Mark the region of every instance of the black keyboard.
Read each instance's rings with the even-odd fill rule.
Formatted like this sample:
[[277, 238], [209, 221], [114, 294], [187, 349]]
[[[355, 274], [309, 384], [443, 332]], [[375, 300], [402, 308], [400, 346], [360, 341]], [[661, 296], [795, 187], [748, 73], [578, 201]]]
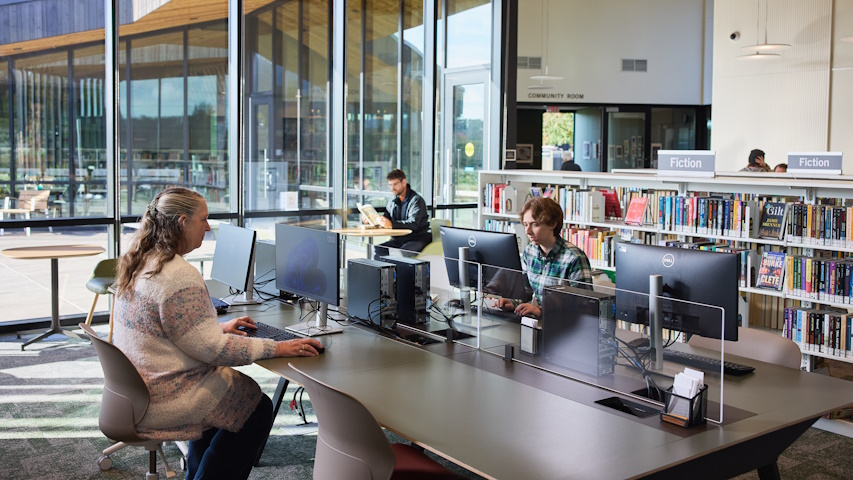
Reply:
[[241, 327], [239, 329], [246, 332], [247, 336], [266, 339], [272, 339], [278, 341], [292, 340], [298, 338], [304, 338], [295, 334], [260, 322], [255, 322], [257, 329]]
[[[491, 316], [494, 318], [498, 318], [515, 322], [516, 323], [520, 323], [522, 317], [513, 311], [508, 311], [499, 309], [495, 309], [484, 307], [482, 311], [483, 316]], [[478, 307], [472, 304], [471, 310], [473, 315], [477, 315]]]
[[[721, 360], [718, 358], [711, 358], [675, 350], [665, 349], [663, 353], [664, 360], [681, 364], [690, 367], [709, 372], [719, 372]], [[737, 376], [745, 375], [754, 371], [755, 367], [739, 364], [732, 362], [723, 362], [723, 370], [725, 374]]]
[[211, 301], [214, 307], [217, 311], [222, 311], [227, 309], [231, 305], [226, 302], [218, 298], [210, 296], [211, 300]]

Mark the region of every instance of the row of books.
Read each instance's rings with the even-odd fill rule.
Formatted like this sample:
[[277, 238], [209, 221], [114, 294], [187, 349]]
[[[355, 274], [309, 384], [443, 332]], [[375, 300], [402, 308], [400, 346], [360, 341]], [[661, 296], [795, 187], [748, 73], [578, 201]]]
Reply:
[[641, 222], [636, 222], [645, 225], [654, 225], [657, 221], [657, 212], [655, 208], [648, 208], [659, 205], [660, 199], [669, 196], [675, 196], [677, 192], [669, 190], [656, 190], [640, 189], [632, 187], [616, 187], [616, 192], [619, 197], [622, 206], [622, 210], [626, 211], [626, 215], [632, 199], [639, 197], [647, 198], [647, 206], [644, 210]]
[[819, 352], [828, 355], [848, 358], [853, 357], [851, 346], [853, 342], [853, 315], [834, 310], [820, 309], [812, 309], [801, 307], [785, 308], [784, 316], [783, 335], [799, 344], [802, 352]]
[[789, 204], [785, 203], [787, 225], [786, 234], [786, 240], [793, 244], [830, 246], [844, 248], [853, 248], [853, 207], [796, 203]]
[[613, 267], [615, 264], [615, 253], [614, 249], [616, 238], [615, 232], [608, 230], [595, 228], [591, 229], [567, 227], [562, 229], [561, 235], [566, 241], [575, 245], [583, 251], [589, 260], [591, 267]]
[[682, 248], [703, 250], [737, 254], [738, 258], [739, 286], [744, 287], [753, 286], [756, 278], [755, 270], [759, 263], [759, 255], [754, 251], [747, 248], [739, 248], [723, 242], [716, 243], [712, 241], [700, 239], [692, 242], [688, 242], [676, 240], [669, 240], [664, 242], [665, 246]]
[[756, 236], [760, 209], [760, 205], [754, 201], [748, 201], [699, 196], [663, 196], [658, 199], [657, 207], [657, 227], [664, 230], [702, 235], [716, 235], [745, 238], [750, 238]]
[[580, 189], [560, 188], [557, 200], [564, 212], [565, 220], [574, 221], [600, 222], [605, 220], [605, 198], [603, 193], [596, 190]]
[[508, 214], [517, 213], [522, 208], [519, 202], [523, 202], [524, 198], [524, 194], [520, 195], [517, 189], [513, 185], [503, 184], [486, 184], [484, 188], [483, 203], [482, 208], [484, 213], [503, 214]]
[[853, 304], [853, 259], [847, 258], [832, 258], [810, 257], [799, 255], [786, 255], [785, 262], [784, 289], [785, 293], [797, 297], [827, 302]]

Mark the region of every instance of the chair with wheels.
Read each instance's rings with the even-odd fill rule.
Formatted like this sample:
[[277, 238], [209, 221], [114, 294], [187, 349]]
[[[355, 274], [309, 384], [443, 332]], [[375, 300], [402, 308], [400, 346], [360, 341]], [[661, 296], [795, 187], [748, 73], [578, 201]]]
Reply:
[[[778, 334], [753, 328], [738, 327], [738, 342], [725, 341], [725, 350], [727, 354], [731, 354], [764, 362], [799, 369], [801, 364], [801, 351], [795, 342]], [[720, 352], [720, 340], [693, 335], [688, 342], [690, 346], [703, 348]]]
[[117, 259], [106, 259], [101, 261], [96, 265], [91, 277], [86, 284], [86, 288], [95, 294], [91, 307], [85, 322], [87, 325], [91, 325], [92, 320], [99, 296], [110, 293], [109, 288], [115, 281]]
[[461, 479], [457, 475], [434, 461], [414, 447], [402, 444], [391, 444], [375, 419], [365, 406], [351, 396], [317, 380], [289, 364], [293, 372], [293, 379], [302, 385], [308, 394], [317, 417], [319, 426], [313, 473], [314, 480], [335, 480], [346, 478], [350, 480], [409, 479]]
[[166, 468], [167, 478], [176, 476], [175, 472], [171, 469], [162, 450], [162, 442], [142, 438], [137, 434], [136, 426], [145, 416], [150, 400], [150, 394], [141, 376], [127, 357], [116, 347], [98, 336], [89, 325], [80, 322], [79, 326], [88, 335], [91, 340], [103, 370], [105, 382], [99, 417], [99, 427], [105, 436], [118, 442], [105, 450], [97, 462], [102, 470], [108, 470], [112, 465], [110, 454], [129, 445], [144, 447], [149, 453], [149, 470], [146, 474], [146, 480], [152, 480], [160, 478], [156, 468], [158, 451]]

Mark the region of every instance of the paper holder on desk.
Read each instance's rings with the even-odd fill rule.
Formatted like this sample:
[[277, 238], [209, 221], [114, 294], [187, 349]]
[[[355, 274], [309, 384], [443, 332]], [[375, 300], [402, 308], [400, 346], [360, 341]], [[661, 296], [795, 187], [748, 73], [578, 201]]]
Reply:
[[701, 424], [706, 422], [707, 406], [707, 395], [708, 385], [703, 385], [697, 394], [692, 398], [683, 397], [672, 392], [672, 387], [668, 388], [664, 393], [664, 409], [660, 414], [661, 420], [686, 428]]

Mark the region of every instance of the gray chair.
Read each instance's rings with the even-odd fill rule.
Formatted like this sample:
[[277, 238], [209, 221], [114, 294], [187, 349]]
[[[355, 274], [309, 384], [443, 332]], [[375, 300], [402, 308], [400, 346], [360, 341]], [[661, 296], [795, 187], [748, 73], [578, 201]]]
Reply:
[[[801, 364], [801, 352], [797, 344], [789, 339], [773, 332], [751, 328], [738, 327], [738, 342], [725, 341], [725, 350], [727, 354], [731, 354], [764, 362], [799, 369]], [[703, 348], [720, 352], [720, 340], [707, 338], [695, 335], [687, 342], [690, 346]]]
[[99, 262], [96, 266], [91, 276], [86, 285], [86, 288], [95, 294], [93, 302], [85, 322], [87, 325], [91, 325], [92, 320], [99, 296], [110, 293], [109, 288], [115, 282], [117, 259], [106, 259]]
[[366, 407], [353, 397], [313, 378], [289, 364], [294, 373], [292, 378], [305, 388], [318, 419], [319, 426], [313, 473], [314, 480], [337, 480], [345, 478], [349, 480], [418, 479], [457, 479], [461, 478], [434, 461], [414, 447], [402, 444], [390, 444], [381, 427]]
[[88, 335], [91, 340], [103, 369], [105, 382], [99, 417], [99, 427], [105, 436], [118, 442], [105, 450], [97, 462], [102, 470], [108, 470], [112, 465], [110, 454], [129, 445], [144, 447], [149, 453], [149, 470], [146, 475], [146, 480], [160, 479], [156, 469], [158, 451], [166, 467], [167, 479], [177, 475], [170, 467], [162, 450], [162, 442], [144, 439], [137, 434], [136, 426], [145, 416], [150, 400], [150, 394], [142, 378], [134, 366], [121, 350], [101, 338], [86, 323], [80, 323], [79, 327]]

